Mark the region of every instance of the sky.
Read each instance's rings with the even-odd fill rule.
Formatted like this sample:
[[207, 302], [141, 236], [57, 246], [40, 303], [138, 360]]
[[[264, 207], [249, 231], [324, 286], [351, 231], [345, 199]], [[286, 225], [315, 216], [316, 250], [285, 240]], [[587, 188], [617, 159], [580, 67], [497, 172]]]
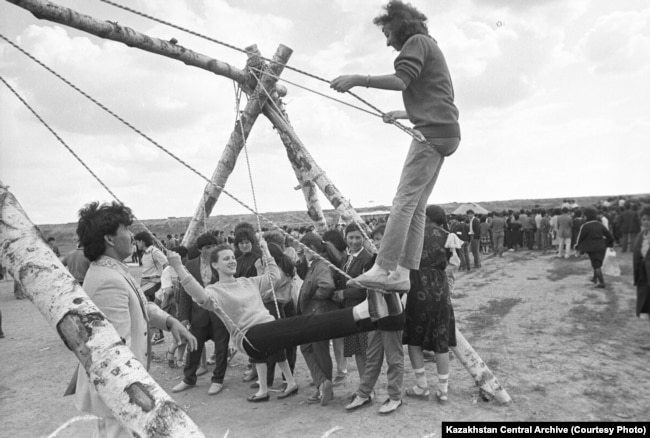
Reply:
[[[438, 42], [450, 67], [463, 139], [457, 152], [446, 160], [428, 203], [438, 203], [650, 193], [650, 4], [645, 0], [415, 0], [410, 3], [427, 15], [429, 32]], [[0, 33], [210, 178], [233, 130], [237, 108], [233, 80], [172, 60], [39, 19], [7, 1], [0, 1]], [[280, 43], [294, 49], [289, 65], [329, 80], [343, 74], [392, 74], [396, 51], [388, 47], [380, 29], [371, 23], [385, 2], [370, 0], [168, 0], [134, 0], [122, 4], [237, 47], [255, 44], [270, 59]], [[206, 182], [5, 42], [0, 39], [0, 74], [140, 219], [193, 216]], [[338, 189], [357, 208], [391, 204], [411, 137], [379, 118], [286, 83], [289, 92], [283, 101], [295, 132]], [[12, 192], [35, 224], [76, 222], [78, 210], [88, 202], [113, 198], [4, 85], [0, 83], [0, 179]], [[268, 120], [261, 115], [246, 142], [252, 177], [242, 152], [225, 190], [261, 212], [305, 210], [305, 203], [281, 141]], [[179, 40], [177, 44], [242, 69], [246, 55], [95, 0], [57, 0], [58, 4], [99, 19], [114, 21], [156, 38]], [[384, 111], [403, 109], [400, 92], [358, 88], [352, 90]], [[361, 107], [356, 98], [331, 91], [327, 84], [286, 69], [281, 77]], [[212, 215], [250, 213], [223, 193]], [[321, 193], [322, 208], [333, 208]]]

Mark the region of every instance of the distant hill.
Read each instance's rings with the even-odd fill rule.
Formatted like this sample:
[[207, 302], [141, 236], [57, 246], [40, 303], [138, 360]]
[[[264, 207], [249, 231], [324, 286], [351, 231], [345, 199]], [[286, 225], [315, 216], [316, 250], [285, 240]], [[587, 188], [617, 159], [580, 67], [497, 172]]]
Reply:
[[[552, 208], [560, 206], [565, 198], [549, 198], [545, 199], [523, 199], [476, 202], [490, 211], [531, 209], [537, 206], [541, 208]], [[69, 223], [65, 224], [54, 224], [38, 225], [44, 237], [54, 236], [62, 254], [74, 249], [76, 242], [76, 223]], [[145, 226], [160, 238], [168, 234], [183, 233], [186, 229], [190, 221], [189, 217], [180, 218], [171, 217], [166, 219], [156, 219], [142, 220]], [[312, 224], [305, 211], [261, 213], [279, 226], [299, 227]], [[238, 222], [246, 221], [255, 225], [257, 221], [252, 213], [242, 215], [220, 215], [210, 217], [208, 223], [210, 229], [218, 229], [228, 232], [233, 229]], [[587, 197], [572, 197], [581, 207], [590, 206], [610, 198], [611, 196], [591, 196]], [[336, 210], [331, 209], [323, 211], [328, 223], [333, 224], [337, 223], [340, 217]], [[356, 209], [359, 213], [390, 210], [390, 206], [377, 206], [370, 208], [362, 208]], [[624, 197], [638, 199], [650, 204], [650, 194], [636, 194], [632, 195], [623, 195]], [[450, 214], [462, 203], [439, 204]], [[133, 230], [138, 231], [140, 227], [134, 223]], [[262, 227], [272, 227], [263, 222]]]

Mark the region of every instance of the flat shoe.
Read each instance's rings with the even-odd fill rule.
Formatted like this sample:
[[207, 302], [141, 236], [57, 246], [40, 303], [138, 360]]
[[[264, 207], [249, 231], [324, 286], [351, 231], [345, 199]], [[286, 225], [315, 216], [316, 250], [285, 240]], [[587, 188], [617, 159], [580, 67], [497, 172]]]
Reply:
[[270, 397], [268, 393], [262, 396], [257, 396], [256, 394], [250, 395], [252, 396], [247, 397], [247, 401], [254, 403], [261, 402], [265, 402], [270, 400]]
[[196, 372], [196, 376], [200, 376], [206, 374], [208, 371], [209, 370], [205, 367], [199, 367]]
[[355, 394], [352, 400], [345, 408], [347, 412], [352, 412], [357, 410], [372, 403], [372, 401], [370, 397], [365, 399]]
[[435, 395], [436, 398], [439, 403], [444, 405], [445, 404], [447, 403], [448, 399], [448, 393], [446, 392], [442, 392], [438, 390]]
[[299, 389], [298, 385], [295, 385], [293, 388], [287, 389], [281, 393], [276, 397], [279, 399], [283, 399], [293, 395], [297, 394]]
[[[430, 398], [430, 392], [428, 388], [422, 393], [418, 393], [413, 389], [415, 388], [407, 388], [405, 392], [406, 396], [423, 400], [429, 400]], [[419, 389], [423, 389], [425, 388], [421, 388]]]
[[391, 414], [397, 410], [402, 404], [402, 400], [395, 400], [387, 399], [382, 405], [380, 409], [379, 410], [379, 414], [382, 415], [386, 415]]
[[223, 387], [223, 385], [219, 383], [212, 383], [208, 391], [208, 395], [215, 395], [222, 391]]
[[368, 273], [364, 273], [357, 277], [349, 280], [348, 279], [347, 286], [356, 287], [376, 289], [384, 290], [383, 289], [389, 275], [385, 274], [369, 275]]
[[193, 386], [188, 384], [183, 381], [181, 381], [181, 382], [172, 388], [172, 392], [176, 393], [179, 392], [183, 391]]
[[256, 372], [251, 372], [247, 374], [246, 374], [243, 379], [243, 382], [250, 382], [256, 380], [257, 380], [258, 377]]

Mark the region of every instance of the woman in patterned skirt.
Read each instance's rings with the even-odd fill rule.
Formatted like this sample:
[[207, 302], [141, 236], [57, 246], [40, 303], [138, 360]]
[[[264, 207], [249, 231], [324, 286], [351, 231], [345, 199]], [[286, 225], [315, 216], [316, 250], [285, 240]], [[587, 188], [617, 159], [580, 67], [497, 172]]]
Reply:
[[442, 228], [447, 219], [444, 211], [440, 206], [431, 205], [426, 208], [427, 221], [420, 270], [411, 270], [411, 288], [409, 292], [405, 310], [406, 320], [403, 343], [408, 345], [409, 357], [416, 376], [416, 385], [406, 390], [406, 396], [423, 399], [429, 399], [430, 394], [424, 367], [423, 350], [435, 351], [438, 377], [438, 386], [435, 394], [438, 401], [442, 404], [446, 403], [447, 397], [449, 370], [449, 347], [456, 346], [454, 313], [451, 303], [449, 285], [445, 271], [451, 252], [445, 248], [448, 232]]

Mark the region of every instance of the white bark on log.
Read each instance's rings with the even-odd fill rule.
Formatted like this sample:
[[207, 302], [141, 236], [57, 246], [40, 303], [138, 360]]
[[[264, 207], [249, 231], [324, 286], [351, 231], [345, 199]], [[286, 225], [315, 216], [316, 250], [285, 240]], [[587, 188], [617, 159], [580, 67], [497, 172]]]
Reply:
[[142, 437], [204, 437], [202, 433], [189, 417], [149, 375], [142, 364], [138, 362], [110, 323], [84, 292], [43, 239], [39, 231], [29, 219], [16, 199], [0, 181], [0, 261], [23, 287], [25, 294], [34, 304], [52, 327], [56, 329], [66, 346], [73, 351], [85, 369], [102, 399], [124, 426], [132, 430]]
[[252, 75], [226, 63], [188, 49], [182, 46], [162, 39], [154, 38], [113, 22], [98, 20], [90, 16], [81, 14], [73, 10], [48, 1], [40, 0], [7, 0], [7, 1], [31, 12], [36, 18], [48, 20], [81, 30], [99, 37], [123, 43], [129, 46], [181, 61], [188, 65], [200, 68], [228, 78], [248, 87], [253, 88], [255, 81]]
[[463, 365], [473, 378], [478, 387], [482, 390], [482, 395], [486, 395], [494, 398], [502, 404], [506, 404], [512, 401], [505, 389], [503, 388], [487, 366], [461, 333], [456, 329], [455, 336], [456, 334], [457, 347], [450, 347], [454, 354]]
[[[187, 247], [192, 245], [200, 234], [218, 199], [236, 163], [239, 154], [245, 145], [246, 140], [254, 124], [262, 110], [268, 98], [273, 93], [277, 79], [291, 55], [292, 49], [280, 44], [275, 54], [270, 65], [266, 67], [270, 74], [263, 74], [240, 116], [239, 120], [236, 124], [214, 172], [211, 178], [212, 184], [207, 184], [196, 211], [187, 228], [182, 244]], [[258, 58], [249, 58], [249, 63], [256, 63]], [[250, 51], [257, 50], [251, 46]]]

